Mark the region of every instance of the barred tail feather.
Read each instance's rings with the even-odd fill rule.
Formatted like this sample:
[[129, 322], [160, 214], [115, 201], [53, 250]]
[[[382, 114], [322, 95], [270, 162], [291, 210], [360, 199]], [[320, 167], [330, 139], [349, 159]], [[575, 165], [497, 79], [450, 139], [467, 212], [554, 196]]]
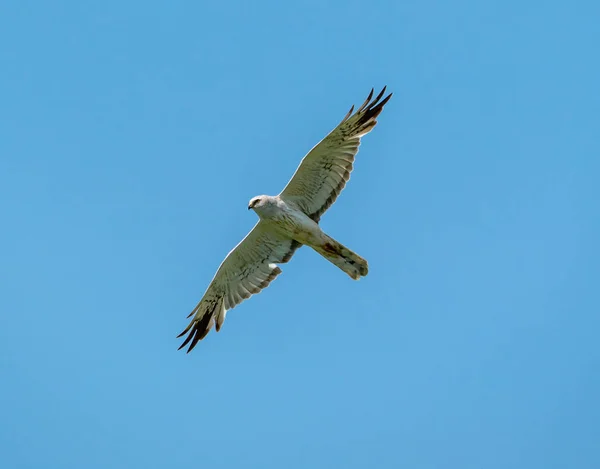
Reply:
[[321, 246], [312, 246], [316, 251], [332, 263], [349, 275], [352, 279], [356, 280], [368, 274], [368, 264], [366, 260], [329, 236], [326, 236], [325, 241]]

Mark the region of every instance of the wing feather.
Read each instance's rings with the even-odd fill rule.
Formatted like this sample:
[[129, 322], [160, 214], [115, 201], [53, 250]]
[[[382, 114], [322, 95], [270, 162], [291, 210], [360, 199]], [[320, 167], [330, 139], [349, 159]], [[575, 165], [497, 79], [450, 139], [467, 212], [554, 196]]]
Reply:
[[294, 174], [280, 195], [284, 200], [294, 203], [309, 216], [314, 220], [318, 222], [322, 214], [331, 206], [343, 189], [350, 177], [355, 157], [358, 152], [361, 137], [370, 132], [377, 123], [376, 119], [393, 94], [389, 93], [382, 101], [386, 88], [385, 86], [373, 101], [373, 88], [364, 103], [353, 113], [354, 105], [337, 127], [332, 131], [305, 156]]
[[271, 230], [265, 222], [259, 221], [246, 237], [228, 254], [220, 266], [205, 293], [200, 301], [188, 316], [193, 318], [184, 331], [177, 338], [187, 335], [179, 350], [189, 344], [188, 353], [207, 335], [214, 324], [218, 332], [224, 321], [227, 311], [233, 308], [244, 300], [266, 288], [275, 277], [280, 274], [282, 270], [275, 264], [288, 262], [295, 251], [302, 245], [294, 240], [285, 238]]

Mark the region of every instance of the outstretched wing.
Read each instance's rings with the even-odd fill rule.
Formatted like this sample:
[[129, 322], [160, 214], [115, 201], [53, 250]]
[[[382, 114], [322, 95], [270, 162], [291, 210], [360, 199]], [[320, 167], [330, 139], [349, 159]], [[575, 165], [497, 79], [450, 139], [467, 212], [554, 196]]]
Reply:
[[291, 179], [280, 195], [284, 200], [293, 202], [309, 216], [314, 220], [318, 222], [321, 216], [335, 201], [349, 179], [360, 143], [360, 138], [371, 131], [377, 123], [376, 119], [392, 95], [391, 93], [381, 101], [385, 88], [372, 101], [373, 90], [359, 109], [353, 114], [354, 105], [338, 126], [332, 131], [305, 156]]
[[226, 312], [254, 294], [258, 293], [270, 284], [275, 277], [280, 274], [282, 270], [275, 264], [288, 262], [295, 251], [301, 244], [293, 240], [285, 238], [269, 229], [264, 222], [259, 221], [245, 238], [230, 252], [220, 266], [203, 297], [188, 317], [194, 317], [186, 328], [178, 337], [189, 334], [179, 349], [183, 348], [189, 343], [188, 353], [194, 348], [197, 343], [205, 337], [213, 326], [219, 331], [225, 318]]

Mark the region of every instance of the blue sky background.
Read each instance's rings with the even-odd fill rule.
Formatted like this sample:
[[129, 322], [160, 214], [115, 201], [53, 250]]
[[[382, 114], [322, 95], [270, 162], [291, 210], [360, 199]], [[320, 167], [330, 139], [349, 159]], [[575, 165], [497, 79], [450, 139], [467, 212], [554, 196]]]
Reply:
[[[599, 2], [516, 1], [292, 2], [25, 1], [2, 3], [0, 18], [0, 252], [0, 461], [3, 468], [327, 468], [404, 467], [413, 469], [600, 468], [600, 343], [600, 270], [599, 11]], [[374, 131], [364, 139], [350, 185], [321, 222], [324, 229], [370, 261], [370, 276], [356, 283], [308, 248], [301, 249], [270, 288], [230, 312], [220, 334], [213, 332], [188, 355], [178, 350], [177, 336], [226, 253], [247, 233], [257, 219], [245, 207], [252, 195], [278, 193], [306, 152], [340, 121], [352, 103], [361, 104], [369, 90], [386, 84], [394, 94]]]

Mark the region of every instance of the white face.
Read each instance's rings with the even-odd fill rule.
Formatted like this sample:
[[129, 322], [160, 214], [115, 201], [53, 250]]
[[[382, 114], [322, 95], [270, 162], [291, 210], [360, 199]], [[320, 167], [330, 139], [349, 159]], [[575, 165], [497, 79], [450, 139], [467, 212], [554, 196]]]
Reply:
[[255, 197], [250, 200], [248, 207], [249, 210], [261, 205], [262, 200], [261, 197]]

